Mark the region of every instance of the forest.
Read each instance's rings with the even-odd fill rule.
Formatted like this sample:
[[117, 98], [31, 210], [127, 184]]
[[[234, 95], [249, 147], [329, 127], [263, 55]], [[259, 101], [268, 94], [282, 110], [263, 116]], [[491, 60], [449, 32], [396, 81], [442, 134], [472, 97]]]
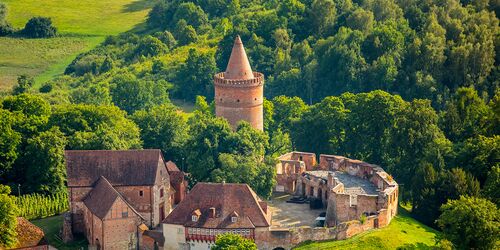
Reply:
[[[54, 195], [65, 190], [64, 149], [119, 149], [160, 148], [167, 159], [176, 162], [182, 170], [189, 172], [191, 184], [201, 181], [248, 183], [262, 198], [270, 197], [274, 183], [274, 166], [277, 156], [292, 150], [341, 155], [380, 165], [400, 183], [401, 202], [410, 204], [412, 215], [426, 224], [444, 231], [444, 236], [459, 248], [487, 249], [498, 244], [500, 232], [500, 96], [499, 84], [500, 40], [499, 24], [500, 2], [491, 0], [248, 0], [159, 0], [149, 12], [145, 28], [139, 32], [128, 32], [109, 37], [94, 49], [81, 54], [67, 66], [64, 73], [36, 88], [29, 76], [20, 76], [16, 88], [0, 96], [0, 183], [11, 187], [12, 193]], [[242, 123], [233, 131], [227, 121], [214, 116], [212, 75], [225, 69], [236, 34], [241, 36], [254, 71], [265, 73], [264, 132], [256, 131], [247, 123]], [[474, 232], [460, 238], [454, 225], [461, 219], [466, 227], [475, 228]], [[173, 104], [179, 101], [194, 103], [194, 112], [185, 112]], [[454, 210], [462, 206], [474, 208], [468, 213]]]

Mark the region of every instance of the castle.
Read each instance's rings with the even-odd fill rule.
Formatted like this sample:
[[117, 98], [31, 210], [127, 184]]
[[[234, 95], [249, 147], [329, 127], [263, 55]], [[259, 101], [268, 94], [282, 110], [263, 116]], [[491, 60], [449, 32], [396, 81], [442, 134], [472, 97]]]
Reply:
[[214, 76], [215, 96], [215, 106], [216, 116], [226, 118], [234, 129], [236, 128], [239, 121], [248, 121], [252, 127], [256, 129], [263, 130], [263, 94], [264, 74], [257, 72], [253, 72], [248, 59], [242, 42], [239, 36], [237, 36], [234, 43], [229, 61], [225, 72], [218, 73]]
[[[279, 163], [275, 166], [276, 176], [275, 197], [267, 201], [260, 199], [248, 184], [220, 183], [198, 183], [188, 192], [184, 173], [177, 168], [173, 162], [166, 162], [160, 150], [70, 150], [65, 152], [68, 178], [70, 213], [65, 219], [63, 232], [83, 233], [89, 242], [89, 249], [211, 249], [219, 234], [230, 233], [238, 234], [255, 242], [259, 249], [290, 249], [302, 242], [309, 240], [341, 240], [367, 230], [387, 226], [397, 213], [399, 185], [379, 166], [335, 155], [320, 155], [318, 164], [314, 153], [291, 152], [279, 157]], [[252, 71], [239, 35], [235, 41], [226, 71], [214, 75], [216, 116], [226, 118], [234, 129], [240, 121], [248, 121], [253, 128], [263, 130], [263, 92], [264, 74]]]

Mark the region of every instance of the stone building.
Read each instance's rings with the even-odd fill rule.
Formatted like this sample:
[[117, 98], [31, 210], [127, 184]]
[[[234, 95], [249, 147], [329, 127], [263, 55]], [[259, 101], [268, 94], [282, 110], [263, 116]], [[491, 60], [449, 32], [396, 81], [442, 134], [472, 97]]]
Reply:
[[[103, 249], [123, 249], [125, 240], [129, 243], [131, 239], [138, 241], [138, 237], [131, 235], [137, 233], [138, 227], [142, 222], [149, 228], [156, 228], [170, 211], [175, 201], [184, 197], [186, 183], [184, 179], [184, 175], [172, 162], [168, 168], [160, 150], [67, 150], [65, 154], [67, 169], [67, 177], [70, 206], [72, 233], [84, 233], [92, 246], [99, 246]], [[127, 239], [120, 238], [125, 235], [129, 235]], [[180, 190], [175, 190], [172, 186], [177, 186]], [[119, 243], [113, 239], [120, 239]]]
[[372, 216], [375, 228], [382, 227], [388, 224], [397, 213], [398, 195], [398, 184], [381, 167], [361, 161], [333, 155], [320, 155], [320, 161], [317, 165], [313, 153], [293, 152], [281, 156], [277, 165], [277, 182], [276, 191], [284, 192], [313, 199], [320, 199], [327, 209], [326, 218], [326, 224], [331, 227], [353, 220], [358, 220], [363, 216]]
[[231, 55], [225, 72], [218, 73], [214, 76], [215, 96], [215, 109], [217, 117], [225, 117], [234, 129], [240, 121], [246, 121], [250, 123], [253, 128], [263, 130], [263, 94], [264, 74], [257, 72], [253, 72], [249, 63], [242, 41], [238, 35], [235, 40]]
[[267, 203], [259, 199], [255, 193], [248, 185], [244, 184], [208, 183], [197, 183], [191, 191], [186, 197], [167, 217], [163, 222], [163, 230], [165, 241], [164, 249], [209, 249], [215, 242], [217, 235], [229, 232], [242, 235], [244, 237], [254, 240], [269, 232], [269, 228], [271, 224], [271, 214], [268, 210]]

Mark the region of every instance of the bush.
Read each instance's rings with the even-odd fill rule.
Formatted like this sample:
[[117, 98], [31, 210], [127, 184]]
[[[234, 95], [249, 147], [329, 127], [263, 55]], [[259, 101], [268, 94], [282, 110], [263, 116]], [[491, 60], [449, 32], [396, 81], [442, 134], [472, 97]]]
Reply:
[[39, 89], [39, 92], [44, 93], [48, 93], [52, 91], [53, 87], [52, 83], [47, 83], [43, 84]]
[[2, 36], [6, 36], [11, 34], [15, 32], [15, 30], [10, 24], [6, 22], [1, 22], [0, 20], [0, 37]]
[[57, 30], [53, 25], [52, 27], [52, 22], [50, 18], [44, 17], [33, 17], [26, 23], [25, 27], [22, 32], [25, 36], [32, 38], [47, 38], [56, 36]]

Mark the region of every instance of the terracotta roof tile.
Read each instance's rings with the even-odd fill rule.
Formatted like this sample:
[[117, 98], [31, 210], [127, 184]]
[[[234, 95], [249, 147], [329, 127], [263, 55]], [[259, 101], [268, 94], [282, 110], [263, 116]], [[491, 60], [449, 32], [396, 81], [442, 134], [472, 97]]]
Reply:
[[226, 79], [253, 79], [254, 77], [250, 64], [248, 59], [242, 42], [240, 36], [236, 36], [235, 40], [227, 67], [223, 77]]
[[91, 191], [83, 201], [86, 207], [96, 216], [101, 219], [102, 219], [106, 216], [116, 200], [119, 199], [123, 200], [129, 207], [132, 211], [142, 218], [138, 212], [129, 204], [109, 182], [105, 177], [101, 176], [98, 180], [94, 187]]
[[18, 237], [19, 241], [15, 248], [26, 248], [33, 247], [41, 245], [47, 245], [47, 243], [43, 230], [38, 227], [22, 217], [17, 217], [17, 225], [16, 230]]
[[[197, 183], [183, 201], [179, 203], [175, 209], [171, 212], [163, 222], [169, 224], [176, 224], [188, 227], [215, 228], [243, 228], [268, 227], [270, 222], [259, 202], [261, 201], [249, 186], [245, 184], [200, 183]], [[195, 222], [192, 221], [192, 213], [199, 209], [201, 213], [200, 218]], [[236, 222], [231, 222], [231, 214], [237, 213], [238, 217]], [[215, 219], [211, 215], [210, 208], [215, 208], [216, 212]]]
[[155, 184], [157, 169], [159, 165], [159, 161], [163, 161], [162, 155], [160, 150], [69, 150], [65, 151], [65, 155], [67, 170], [68, 187], [89, 187], [93, 185], [100, 176], [105, 176], [113, 186], [128, 186], [151, 185]]

